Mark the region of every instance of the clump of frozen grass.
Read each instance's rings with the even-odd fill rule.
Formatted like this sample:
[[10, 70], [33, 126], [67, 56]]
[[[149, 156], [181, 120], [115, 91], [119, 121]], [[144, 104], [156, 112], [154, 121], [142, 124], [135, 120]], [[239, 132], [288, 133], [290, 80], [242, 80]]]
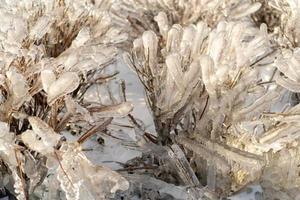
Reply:
[[[213, 199], [217, 196], [226, 196], [254, 182], [259, 182], [265, 190], [265, 198], [295, 199], [300, 194], [299, 161], [299, 72], [299, 0], [276, 1], [196, 0], [183, 1], [179, 0], [75, 1], [48, 0], [44, 1], [3, 1], [0, 10], [0, 129], [1, 184], [20, 199], [36, 198], [41, 199], [108, 199], [118, 190], [127, 190], [129, 182], [119, 174], [107, 168], [93, 165], [83, 153], [81, 145], [93, 134], [107, 130], [113, 119], [127, 116], [132, 109], [131, 102], [126, 102], [125, 87], [120, 87], [121, 95], [115, 96], [110, 89], [117, 73], [107, 69], [113, 63], [121, 48], [126, 51], [124, 58], [137, 74], [145, 89], [146, 100], [152, 112], [159, 142], [143, 130], [142, 125], [130, 114], [129, 118], [138, 138], [137, 146], [142, 146], [143, 152], [150, 151], [157, 159], [148, 159], [144, 163], [136, 162], [137, 167], [131, 165], [123, 170], [139, 169], [142, 181], [148, 179], [143, 173], [146, 168], [163, 173], [176, 174], [180, 184], [190, 187], [190, 198]], [[145, 196], [153, 198], [159, 196], [155, 188], [163, 184], [153, 178], [151, 188]], [[100, 87], [99, 99], [85, 98], [94, 86]], [[78, 139], [72, 143], [63, 137], [63, 132], [76, 132]], [[131, 177], [128, 173], [126, 177], [130, 182]], [[275, 21], [281, 13], [280, 21]]]
[[226, 20], [234, 20], [248, 19], [252, 13], [256, 11], [261, 7], [261, 3], [247, 0], [228, 0], [224, 1], [216, 0], [136, 0], [132, 0], [124, 1], [120, 0], [113, 5], [111, 11], [113, 14], [114, 22], [117, 26], [123, 27], [124, 31], [128, 32], [130, 40], [133, 40], [141, 35], [145, 30], [151, 30], [157, 33], [159, 32], [158, 25], [154, 22], [157, 21], [154, 17], [160, 17], [159, 13], [164, 11], [166, 18], [169, 20], [162, 22], [170, 27], [175, 24], [187, 26], [191, 24], [196, 24], [200, 19], [213, 28], [219, 21]]
[[280, 37], [281, 43], [287, 43], [289, 46], [294, 47], [299, 47], [300, 41], [300, 28], [299, 30], [300, 24], [299, 25], [300, 12], [299, 10], [300, 6], [300, 2], [297, 0], [290, 0], [282, 1], [274, 0], [269, 2], [269, 5], [276, 10], [281, 14], [280, 23], [278, 33]]
[[[148, 103], [153, 113], [155, 124], [161, 138], [161, 142], [166, 142], [167, 136], [173, 128], [177, 126], [184, 116], [184, 113], [192, 110], [193, 100], [202, 89], [203, 91], [203, 86], [200, 82], [199, 78], [201, 73], [199, 56], [203, 50], [203, 43], [209, 30], [206, 24], [202, 23], [195, 25], [191, 25], [187, 27], [183, 27], [177, 24], [171, 27], [164, 23], [168, 20], [165, 13], [160, 13], [156, 19], [159, 21], [161, 36], [161, 42], [158, 37], [153, 31], [145, 31], [142, 36], [134, 41], [133, 46], [133, 51], [132, 55], [126, 58], [133, 68], [137, 71], [139, 76], [145, 87]], [[190, 39], [195, 37], [196, 39], [194, 42]]]
[[[129, 102], [125, 102], [120, 98], [108, 97], [106, 101], [88, 101], [84, 98], [87, 90], [92, 86], [97, 85], [109, 89], [109, 80], [113, 78], [116, 73], [110, 74], [106, 72], [106, 67], [114, 61], [118, 51], [116, 46], [126, 40], [126, 35], [122, 34], [119, 29], [111, 26], [111, 20], [107, 11], [112, 4], [108, 1], [93, 2], [89, 1], [54, 1], [40, 1], [2, 2], [1, 9], [1, 26], [0, 30], [1, 40], [0, 54], [1, 76], [1, 103], [0, 107], [1, 135], [0, 153], [2, 162], [7, 166], [7, 171], [1, 179], [1, 183], [20, 199], [38, 198], [43, 199], [58, 199], [64, 197], [68, 199], [106, 199], [119, 190], [124, 190], [128, 188], [128, 182], [120, 175], [107, 168], [93, 165], [86, 157], [81, 150], [81, 144], [90, 136], [99, 131], [105, 130], [114, 117], [121, 117], [126, 115], [132, 110], [132, 106]], [[63, 131], [71, 131], [78, 128], [80, 138], [75, 142], [70, 142], [63, 137]], [[13, 181], [8, 177], [13, 176]], [[9, 187], [13, 184], [13, 188]]]
[[[285, 35], [285, 30], [276, 29], [283, 36], [278, 38], [278, 32], [269, 34], [267, 24], [261, 24], [258, 28], [256, 21], [244, 16], [240, 19], [228, 17], [227, 21], [217, 20], [212, 23], [206, 19], [199, 18], [194, 24], [184, 24], [185, 16], [181, 15], [174, 21], [181, 24], [169, 25], [171, 21], [167, 11], [159, 9], [164, 11], [153, 14], [154, 29], [145, 31], [138, 39], [134, 40], [131, 55], [126, 57], [130, 66], [134, 68], [144, 85], [149, 106], [153, 113], [157, 131], [163, 144], [173, 142], [181, 144], [187, 150], [193, 153], [190, 165], [196, 165], [195, 171], [203, 176], [202, 183], [207, 186], [210, 190], [225, 196], [231, 191], [236, 191], [248, 184], [257, 181], [261, 181], [267, 190], [292, 192], [291, 197], [299, 194], [294, 189], [298, 183], [299, 179], [291, 174], [298, 174], [297, 163], [291, 164], [288, 158], [283, 160], [284, 154], [288, 157], [295, 155], [299, 148], [299, 129], [295, 122], [296, 117], [292, 113], [297, 113], [298, 107], [291, 96], [292, 92], [297, 92], [298, 85], [297, 70], [298, 66], [297, 49], [280, 49], [284, 47], [296, 47], [297, 34], [293, 34], [291, 43], [291, 36]], [[290, 9], [289, 14], [296, 18], [295, 2], [289, 2]], [[245, 13], [250, 14], [257, 9], [245, 5]], [[292, 19], [284, 16], [279, 26], [284, 26], [286, 21]], [[283, 182], [286, 173], [294, 177]], [[296, 22], [290, 28], [294, 26], [294, 32], [298, 27]], [[278, 171], [281, 167], [289, 171]], [[265, 196], [273, 195], [268, 191]], [[143, 8], [151, 10], [149, 5]], [[275, 176], [283, 181], [275, 180]], [[290, 168], [285, 167], [292, 164]]]

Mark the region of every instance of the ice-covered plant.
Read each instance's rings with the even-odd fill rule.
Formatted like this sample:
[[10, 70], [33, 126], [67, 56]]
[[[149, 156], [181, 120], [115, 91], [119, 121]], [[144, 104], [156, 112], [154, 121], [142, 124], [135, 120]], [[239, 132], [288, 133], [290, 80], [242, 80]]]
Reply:
[[[127, 1], [119, 0], [113, 6], [111, 11], [114, 15], [114, 21], [118, 26], [123, 27], [124, 31], [127, 31], [131, 39], [134, 39], [140, 36], [145, 30], [151, 30], [157, 33], [159, 32], [157, 25], [154, 22], [160, 19], [154, 19], [161, 17], [158, 13], [164, 12], [165, 17], [169, 20], [163, 21], [159, 21], [165, 25], [170, 27], [175, 24], [179, 24], [185, 26], [187, 26], [193, 23], [196, 24], [200, 20], [213, 27], [220, 21], [225, 19], [232, 20], [244, 19], [247, 18], [261, 7], [261, 3], [247, 0], [237, 1], [239, 0], [228, 0], [224, 1], [218, 0], [125, 0]], [[168, 31], [167, 26], [164, 31]]]
[[[63, 0], [12, 1], [2, 0], [0, 9], [0, 186], [19, 199], [112, 199], [117, 191], [130, 189], [126, 192], [118, 193], [117, 197], [133, 199], [137, 192], [142, 193], [141, 198], [153, 199], [162, 198], [164, 193], [174, 197], [183, 196], [195, 199], [213, 199], [224, 197], [245, 187], [251, 183], [260, 183], [265, 191], [265, 199], [297, 199], [300, 195], [299, 122], [300, 60], [299, 43], [300, 35], [299, 0], [255, 0], [85, 0], [81, 1]], [[125, 167], [119, 171], [138, 171], [133, 174], [124, 172], [126, 178], [108, 168], [93, 164], [83, 151], [83, 143], [96, 133], [102, 132], [120, 141], [124, 140], [109, 133], [115, 126], [134, 130], [128, 134], [133, 141], [126, 141], [128, 146], [142, 151], [142, 156], [118, 165]], [[136, 73], [145, 90], [146, 101], [152, 113], [158, 139], [147, 132], [141, 122], [129, 113], [134, 107], [126, 98], [124, 81], [120, 86], [115, 79], [118, 73], [111, 66], [122, 52], [126, 52], [123, 58]], [[130, 125], [117, 123], [114, 119], [128, 116]], [[184, 189], [174, 183], [187, 186], [188, 194], [180, 195], [174, 191]], [[150, 185], [144, 186], [149, 179]]]
[[[161, 39], [152, 31], [147, 31], [143, 33], [142, 37], [135, 40], [133, 44], [133, 51], [130, 57], [126, 57], [128, 61], [136, 71], [144, 85], [146, 90], [147, 101], [153, 113], [157, 130], [160, 135], [164, 143], [170, 131], [176, 127], [182, 119], [186, 112], [192, 111], [193, 99], [198, 98], [197, 96], [204, 87], [200, 82], [200, 76], [201, 72], [199, 58], [197, 58], [203, 50], [203, 44], [207, 36], [209, 30], [206, 24], [201, 22], [199, 24], [183, 27], [177, 24], [170, 27], [162, 22], [167, 20], [165, 13], [160, 13], [156, 18], [158, 22], [161, 34]], [[195, 42], [191, 40], [195, 38]]]
[[281, 14], [279, 28], [280, 29], [276, 31], [279, 36], [279, 44], [284, 46], [287, 45], [293, 47], [299, 47], [300, 37], [300, 31], [299, 27], [300, 27], [299, 21], [300, 17], [300, 10], [299, 12], [300, 5], [300, 1], [298, 0], [287, 0], [281, 1], [277, 0], [273, 0], [267, 3], [269, 3], [269, 4], [273, 9]]
[[[201, 154], [200, 150], [196, 150], [207, 163], [207, 168], [201, 172], [207, 174], [207, 185], [214, 190], [221, 191], [228, 191], [230, 183], [231, 190], [235, 190], [248, 183], [258, 179], [264, 165], [263, 159], [244, 150], [249, 141], [242, 145], [236, 142], [231, 142], [234, 138], [241, 139], [240, 137], [248, 130], [251, 135], [253, 130], [249, 127], [244, 127], [247, 122], [259, 117], [261, 113], [270, 109], [270, 101], [276, 101], [280, 95], [280, 90], [261, 85], [258, 83], [268, 81], [271, 77], [272, 73], [258, 67], [259, 61], [269, 55], [272, 51], [264, 25], [260, 30], [256, 28], [249, 22], [220, 22], [217, 27], [209, 33], [207, 47], [200, 60], [201, 72], [201, 78], [208, 96], [207, 105], [202, 112], [202, 116], [197, 122], [195, 137], [199, 139], [199, 144], [195, 144], [191, 141], [187, 141], [184, 139], [178, 139], [178, 142], [182, 144], [188, 149], [193, 151], [194, 145], [208, 152]], [[223, 182], [219, 179], [227, 180], [226, 175], [232, 174], [228, 178], [229, 182]], [[240, 30], [247, 30], [245, 33]], [[251, 171], [249, 166], [252, 166]]]
[[[89, 137], [97, 132], [105, 130], [114, 117], [121, 117], [127, 115], [132, 109], [132, 105], [128, 102], [124, 102], [121, 97], [113, 97], [109, 90], [111, 83], [108, 81], [116, 75], [106, 70], [107, 66], [113, 62], [118, 52], [117, 45], [125, 41], [126, 35], [121, 33], [119, 29], [111, 26], [111, 20], [108, 10], [111, 5], [109, 1], [51, 1], [16, 1], [2, 2], [0, 10], [1, 15], [0, 42], [0, 86], [1, 94], [0, 112], [1, 130], [0, 159], [7, 167], [7, 174], [11, 174], [14, 181], [0, 180], [6, 187], [20, 199], [38, 198], [43, 199], [56, 199], [64, 195], [68, 199], [105, 199], [119, 189], [123, 190], [128, 188], [128, 182], [120, 175], [103, 166], [95, 166], [89, 161], [81, 150], [81, 144]], [[86, 92], [95, 86], [101, 87], [108, 92], [100, 93], [102, 100], [86, 98]], [[63, 131], [77, 131], [80, 137], [76, 142], [71, 142], [64, 138]], [[10, 183], [14, 183], [14, 188], [9, 188]], [[41, 187], [48, 188], [41, 191]], [[60, 184], [52, 184], [56, 182]]]
[[[222, 195], [227, 195], [229, 191], [235, 191], [254, 181], [263, 181], [267, 188], [280, 187], [288, 191], [291, 185], [296, 184], [298, 179], [294, 178], [286, 182], [277, 183], [272, 176], [273, 171], [277, 177], [283, 177], [285, 172], [273, 167], [277, 165], [284, 167], [287, 163], [280, 163], [281, 158], [289, 145], [291, 145], [289, 156], [296, 154], [298, 147], [298, 128], [290, 115], [296, 107], [290, 103], [291, 99], [289, 90], [297, 93], [297, 51], [283, 54], [277, 49], [282, 44], [274, 43], [275, 39], [268, 32], [268, 28], [265, 23], [258, 26], [249, 18], [217, 22], [215, 27], [210, 28], [203, 22], [183, 26], [176, 24], [170, 26], [168, 16], [165, 12], [160, 12], [153, 18], [157, 25], [158, 29], [145, 31], [142, 36], [134, 41], [131, 55], [126, 58], [137, 73], [144, 85], [148, 102], [153, 113], [158, 133], [162, 135], [163, 144], [170, 136], [171, 131], [175, 129], [175, 140], [190, 152], [194, 153], [192, 165], [196, 165], [195, 171], [205, 177], [202, 183], [207, 184], [208, 188]], [[289, 174], [297, 174], [297, 169], [292, 167]], [[193, 123], [193, 129], [187, 128]], [[163, 115], [158, 113], [169, 113], [169, 115]]]
[[283, 87], [293, 92], [297, 93], [300, 91], [299, 84], [299, 77], [300, 79], [298, 66], [300, 65], [300, 55], [299, 48], [295, 48], [294, 50], [289, 50], [285, 49], [283, 50], [281, 55], [277, 58], [274, 64], [277, 68], [282, 74], [282, 75], [278, 74], [276, 77], [276, 82]]

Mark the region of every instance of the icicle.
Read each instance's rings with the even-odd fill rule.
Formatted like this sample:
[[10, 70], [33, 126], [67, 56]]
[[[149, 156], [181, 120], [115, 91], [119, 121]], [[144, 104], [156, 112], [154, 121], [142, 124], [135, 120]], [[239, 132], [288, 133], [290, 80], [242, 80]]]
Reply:
[[188, 69], [189, 70], [184, 73], [184, 83], [187, 84], [187, 88], [186, 91], [190, 91], [195, 85], [195, 84], [199, 82], [201, 78], [201, 72], [200, 59], [195, 59], [190, 65]]
[[216, 33], [215, 37], [211, 37], [209, 40], [211, 41], [209, 48], [209, 54], [215, 63], [219, 63], [219, 62], [222, 58], [222, 54], [224, 50], [225, 48], [226, 50], [226, 39], [225, 32], [220, 32]]

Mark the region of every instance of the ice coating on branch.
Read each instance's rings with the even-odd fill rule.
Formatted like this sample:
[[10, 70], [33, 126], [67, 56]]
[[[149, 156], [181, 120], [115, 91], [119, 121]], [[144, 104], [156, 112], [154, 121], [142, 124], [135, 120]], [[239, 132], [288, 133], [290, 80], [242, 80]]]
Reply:
[[47, 101], [51, 104], [57, 99], [63, 96], [72, 92], [79, 86], [80, 80], [77, 74], [72, 72], [67, 72], [65, 73], [64, 73], [56, 80], [49, 86], [48, 91], [48, 97]]
[[146, 31], [145, 33], [144, 31], [142, 38], [144, 51], [144, 55], [147, 60], [149, 64], [150, 69], [154, 75], [155, 72], [156, 74], [156, 60], [157, 50], [158, 40], [156, 34], [152, 31]]
[[77, 48], [81, 46], [90, 39], [91, 35], [90, 37], [91, 32], [89, 28], [87, 27], [85, 27], [81, 29], [76, 37], [72, 43], [71, 48]]
[[35, 25], [32, 28], [30, 33], [29, 34], [31, 38], [37, 40], [42, 38], [49, 30], [53, 22], [52, 21], [50, 16], [41, 16], [43, 17], [39, 18]]
[[300, 24], [299, 20], [300, 18], [300, 14], [299, 7], [300, 9], [300, 4], [299, 0], [285, 0], [283, 1], [273, 0], [269, 2], [270, 7], [271, 6], [281, 15], [280, 19], [280, 23], [277, 28], [278, 30], [279, 28], [283, 31], [278, 31], [279, 38], [278, 39], [280, 44], [283, 45], [288, 45], [294, 47], [299, 47], [300, 43]]
[[[66, 193], [66, 198], [69, 200], [78, 200], [83, 198], [89, 200], [106, 199], [112, 195], [118, 190], [127, 190], [129, 186], [127, 180], [117, 173], [103, 166], [94, 166], [86, 157], [81, 151], [79, 146], [75, 143], [65, 144], [61, 147], [61, 159], [62, 157], [61, 165], [62, 167], [57, 169], [58, 171], [58, 179], [60, 182], [62, 188]], [[67, 174], [63, 172], [66, 170]]]
[[47, 154], [55, 152], [54, 151], [54, 149], [62, 137], [56, 133], [44, 122], [40, 119], [36, 117], [29, 117], [29, 121], [31, 126], [32, 126], [32, 130], [28, 130], [22, 134], [22, 139], [26, 145], [27, 145], [32, 149], [43, 154]]
[[1, 131], [0, 138], [0, 157], [2, 161], [6, 163], [11, 171], [13, 180], [15, 181], [13, 187], [14, 187], [14, 191], [16, 194], [17, 198], [22, 200], [25, 199], [25, 192], [23, 188], [24, 187], [23, 183], [24, 183], [18, 172], [19, 159], [22, 160], [22, 154], [17, 151], [16, 148], [18, 146], [14, 146], [15, 136], [12, 132], [9, 131], [9, 127], [7, 123], [3, 122], [0, 122], [0, 133]]
[[42, 84], [44, 91], [48, 93], [49, 89], [50, 86], [52, 86], [50, 85], [56, 81], [56, 77], [53, 71], [51, 70], [45, 70], [41, 71], [41, 78]]
[[133, 104], [129, 102], [125, 102], [115, 105], [99, 107], [92, 107], [88, 108], [89, 111], [96, 114], [94, 114], [94, 115], [102, 117], [123, 117], [129, 114], [133, 109]]
[[16, 166], [17, 164], [16, 158], [14, 156], [10, 156], [14, 154], [14, 149], [12, 145], [14, 139], [14, 135], [12, 134], [10, 134], [8, 124], [3, 122], [0, 122], [0, 129], [1, 127], [0, 136], [1, 144], [0, 146], [1, 158], [7, 161], [9, 161], [10, 165]]
[[276, 80], [277, 83], [283, 87], [293, 92], [299, 92], [300, 90], [300, 85], [299, 80], [300, 82], [300, 73], [299, 69], [300, 63], [300, 49], [296, 48], [292, 53], [290, 50], [285, 50], [283, 51], [281, 56], [277, 59], [276, 60], [274, 64], [277, 69], [285, 76], [282, 76], [278, 74]]
[[257, 2], [254, 3], [250, 2], [244, 2], [246, 3], [242, 4], [239, 6], [231, 13], [233, 19], [234, 18], [241, 18], [247, 16], [248, 16], [254, 13], [258, 10], [260, 9], [261, 5], [261, 3]]
[[154, 17], [154, 19], [157, 23], [159, 28], [160, 33], [165, 40], [167, 37], [168, 32], [169, 28], [169, 25], [168, 18], [165, 12], [159, 12], [157, 16]]
[[12, 94], [12, 105], [17, 108], [25, 101], [27, 100], [29, 95], [28, 92], [28, 86], [26, 80], [23, 75], [17, 72], [13, 69], [11, 70], [6, 72], [6, 75], [9, 82], [8, 83], [9, 86]]
[[[244, 0], [240, 1], [236, 0], [218, 1], [220, 0], [188, 0], [182, 1], [170, 0], [166, 1], [162, 0], [140, 0], [138, 1], [132, 0], [126, 1], [118, 1], [113, 7], [112, 12], [117, 25], [122, 25], [126, 31], [127, 30], [132, 37], [145, 30], [145, 27], [151, 27], [152, 30], [155, 30], [152, 20], [144, 16], [157, 16], [153, 18], [158, 24], [159, 28], [161, 28], [161, 33], [164, 38], [167, 31], [167, 26], [171, 26], [174, 24], [189, 25], [187, 24], [197, 23], [201, 19], [211, 26], [215, 26], [220, 21], [225, 19], [234, 20], [241, 20], [248, 19], [250, 15], [256, 12], [261, 7], [261, 3], [257, 2], [253, 3], [252, 1]], [[130, 29], [127, 28], [131, 25]]]
[[82, 106], [73, 99], [68, 95], [65, 98], [65, 103], [67, 111], [66, 115], [65, 113], [66, 118], [70, 117], [71, 116], [78, 118], [80, 118], [86, 121], [90, 122], [94, 122], [94, 120], [87, 108], [86, 108]]

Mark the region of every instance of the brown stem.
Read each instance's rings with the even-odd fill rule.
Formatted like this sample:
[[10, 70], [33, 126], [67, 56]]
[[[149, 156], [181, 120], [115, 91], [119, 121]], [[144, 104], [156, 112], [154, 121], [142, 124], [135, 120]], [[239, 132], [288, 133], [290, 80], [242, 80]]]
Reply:
[[57, 107], [57, 102], [53, 103], [53, 104], [51, 108], [51, 112], [50, 125], [53, 129], [56, 129], [57, 121], [57, 114], [58, 116]]
[[54, 153], [56, 157], [60, 167], [65, 175], [71, 184], [73, 188], [74, 186], [70, 178], [64, 169], [59, 159], [59, 157], [56, 151], [54, 151]]
[[112, 117], [110, 118], [109, 118], [105, 121], [104, 122], [104, 123], [97, 125], [96, 125], [91, 128], [76, 141], [80, 144], [81, 144], [88, 138], [97, 132], [105, 130], [108, 125], [110, 124], [113, 119]]
[[72, 114], [67, 112], [64, 116], [60, 121], [57, 126], [56, 126], [54, 130], [57, 132], [59, 132], [64, 128], [66, 123], [68, 123], [69, 120], [72, 116]]
[[23, 192], [26, 200], [28, 200], [28, 195], [25, 189], [25, 182], [22, 172], [21, 166], [21, 162], [17, 154], [17, 150], [15, 148], [15, 156], [18, 166], [17, 166], [19, 173], [19, 174], [21, 181]]

